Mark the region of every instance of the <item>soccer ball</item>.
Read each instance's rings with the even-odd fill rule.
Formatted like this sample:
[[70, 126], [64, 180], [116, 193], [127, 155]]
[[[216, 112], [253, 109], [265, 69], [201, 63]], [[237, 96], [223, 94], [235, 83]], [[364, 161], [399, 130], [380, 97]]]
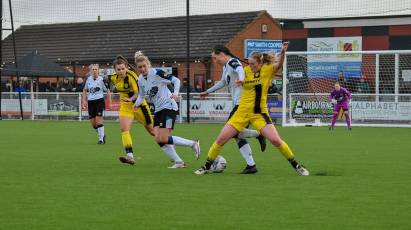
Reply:
[[224, 157], [220, 156], [218, 156], [214, 161], [210, 168], [212, 172], [216, 173], [220, 173], [224, 171], [226, 169], [227, 163], [226, 159]]

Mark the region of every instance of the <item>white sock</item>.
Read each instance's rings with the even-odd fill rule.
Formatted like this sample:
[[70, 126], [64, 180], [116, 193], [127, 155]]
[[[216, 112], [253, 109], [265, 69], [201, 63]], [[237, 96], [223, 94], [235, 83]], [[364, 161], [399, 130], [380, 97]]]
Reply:
[[127, 152], [127, 156], [131, 158], [134, 158], [133, 153], [129, 152], [128, 154]]
[[180, 137], [176, 136], [172, 136], [173, 142], [174, 145], [185, 146], [190, 147], [194, 145], [194, 141], [192, 140], [187, 139]]
[[102, 141], [105, 134], [104, 133], [104, 126], [102, 126], [97, 129], [97, 130], [99, 138], [99, 140], [101, 140]]
[[161, 148], [165, 153], [168, 157], [176, 163], [179, 162], [183, 162], [183, 161], [177, 153], [175, 149], [174, 145], [167, 144], [161, 147]]
[[242, 139], [247, 138], [254, 137], [256, 137], [260, 136], [260, 132], [259, 134], [256, 130], [247, 129], [244, 129], [240, 134], [239, 132], [238, 137]]
[[247, 165], [251, 166], [255, 165], [255, 162], [252, 155], [252, 151], [250, 146], [248, 143], [244, 145], [239, 149], [241, 153], [241, 154], [245, 161], [246, 161]]

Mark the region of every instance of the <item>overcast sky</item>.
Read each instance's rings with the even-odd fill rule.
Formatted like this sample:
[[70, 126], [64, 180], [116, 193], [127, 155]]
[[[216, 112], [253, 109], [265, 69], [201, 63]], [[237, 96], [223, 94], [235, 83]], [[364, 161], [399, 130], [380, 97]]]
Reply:
[[[185, 15], [186, 11], [186, 0], [110, 0], [12, 0], [14, 21], [16, 28], [21, 25], [29, 24], [74, 22], [83, 21], [93, 21], [97, 20], [97, 16], [101, 16], [102, 20], [145, 18], [160, 17], [179, 16]], [[266, 10], [275, 18], [299, 19], [306, 18], [347, 17], [386, 15], [411, 15], [411, 0], [282, 0], [190, 0], [190, 10], [191, 14], [208, 14], [262, 10]], [[4, 27], [9, 27], [10, 19], [8, 11], [8, 1], [3, 1], [3, 5], [4, 17], [3, 16]]]

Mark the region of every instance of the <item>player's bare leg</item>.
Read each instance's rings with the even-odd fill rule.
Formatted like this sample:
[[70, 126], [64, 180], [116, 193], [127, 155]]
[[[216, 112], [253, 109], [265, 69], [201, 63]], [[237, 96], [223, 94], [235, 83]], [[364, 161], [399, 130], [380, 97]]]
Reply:
[[307, 176], [309, 175], [309, 171], [302, 165], [298, 163], [295, 159], [294, 155], [290, 148], [286, 142], [282, 140], [273, 124], [268, 124], [261, 129], [261, 134], [274, 145], [289, 162], [298, 174], [303, 176]]
[[155, 132], [154, 129], [153, 124], [149, 124], [149, 125], [144, 126], [146, 130], [150, 135], [154, 137], [155, 136]]

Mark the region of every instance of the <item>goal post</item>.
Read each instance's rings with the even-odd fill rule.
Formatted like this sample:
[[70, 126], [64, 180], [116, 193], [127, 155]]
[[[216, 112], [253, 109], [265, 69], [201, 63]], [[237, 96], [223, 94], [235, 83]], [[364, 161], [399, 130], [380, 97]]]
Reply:
[[[350, 116], [353, 126], [388, 127], [411, 127], [411, 50], [402, 50], [400, 51], [347, 51], [301, 52], [287, 52], [283, 66], [283, 101], [282, 122], [283, 126], [320, 126], [329, 125], [332, 117], [332, 106], [328, 97], [333, 89], [336, 80], [353, 94], [350, 106]], [[336, 125], [345, 125], [344, 119]]]

